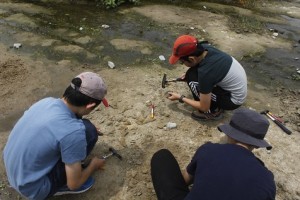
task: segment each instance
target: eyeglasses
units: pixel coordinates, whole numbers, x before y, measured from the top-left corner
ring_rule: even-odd
[[[184,56],[179,59],[180,64],[184,64],[184,62],[189,62],[189,56]]]

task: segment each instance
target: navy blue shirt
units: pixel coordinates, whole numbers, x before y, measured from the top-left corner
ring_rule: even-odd
[[[195,154],[191,162],[187,167],[187,172],[194,177],[194,180],[192,188],[190,192],[185,199],[188,200],[254,200],[275,200],[276,188],[273,175],[253,153],[243,147],[233,144],[220,144],[206,143],[199,148]]]

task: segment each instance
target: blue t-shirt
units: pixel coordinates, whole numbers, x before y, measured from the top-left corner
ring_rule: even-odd
[[[243,147],[233,144],[220,144],[206,143],[199,148],[192,159],[191,163],[187,167],[187,172],[194,177],[194,180],[192,188],[190,192],[185,199],[186,200],[246,200],[275,200],[276,188],[273,175],[253,153]]]
[[[47,175],[55,165],[60,158],[64,163],[71,164],[83,160],[86,156],[86,148],[87,146],[85,132],[85,127],[81,119],[76,118],[75,114],[67,107],[61,99],[50,98],[46,98],[36,103],[29,108],[19,120],[14,127],[9,137],[3,153],[4,162],[9,182],[13,188],[29,199],[45,199],[50,191],[51,186]]]

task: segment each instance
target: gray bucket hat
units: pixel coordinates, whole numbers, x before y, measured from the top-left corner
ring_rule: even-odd
[[[268,149],[272,149],[272,146],[265,141],[264,138],[268,130],[269,125],[269,121],[263,116],[255,111],[244,108],[240,108],[235,111],[229,123],[218,126],[219,131],[223,132],[230,137],[234,139],[243,143],[252,145],[258,147],[264,147]]]

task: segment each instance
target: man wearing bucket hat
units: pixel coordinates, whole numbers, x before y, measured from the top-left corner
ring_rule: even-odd
[[[269,126],[268,120],[258,113],[248,109],[242,108],[236,110],[228,124],[221,125],[217,128],[228,136],[228,144],[223,144],[207,143],[199,147],[186,169],[181,173],[178,163],[172,153],[166,149],[160,150],[153,155],[151,162],[151,174],[154,188],[159,200],[187,200],[191,199],[212,200],[275,200],[276,188],[273,174],[265,167],[263,162],[254,155],[251,151],[255,148],[265,148],[270,149],[272,148],[264,139]],[[190,190],[189,184],[193,184]]]
[[[168,100],[169,99],[173,101],[178,99],[180,103],[185,103],[197,109],[197,111],[192,112],[192,118],[198,120],[202,120],[221,119],[223,110],[233,110],[244,104],[247,94],[247,79],[245,71],[238,61],[231,56],[223,52],[204,42],[200,42],[194,37],[190,35],[182,35],[176,39],[173,48],[173,53],[169,60],[170,64],[174,64],[179,62],[189,68],[183,78],[187,83],[193,95],[193,99],[188,98],[175,92],[169,92]]]
[[[104,160],[94,157],[87,166],[83,167],[82,163],[91,152],[98,139],[98,132],[95,126],[87,119],[82,119],[83,116],[88,114],[98,106],[102,101],[105,106],[109,106],[105,98],[107,91],[106,86],[102,78],[95,73],[91,72],[84,72],[73,78],[70,84],[66,89],[62,98],[55,98],[49,97],[41,100],[32,105],[17,122],[9,136],[8,140],[3,152],[3,156],[8,179],[11,186],[23,196],[29,199],[45,199],[55,195],[81,193],[89,189],[94,184],[94,180],[91,176],[93,172],[101,169],[104,165]]]

